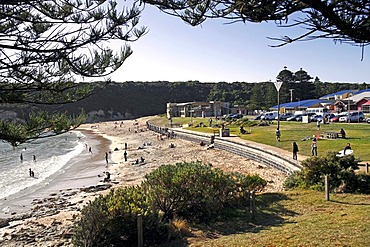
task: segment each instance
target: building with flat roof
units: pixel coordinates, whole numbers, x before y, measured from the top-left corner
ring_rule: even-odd
[[[219,117],[226,114],[230,113],[230,102],[213,101],[208,102],[196,102],[174,103],[167,103],[167,108],[166,113],[168,118],[175,117]]]

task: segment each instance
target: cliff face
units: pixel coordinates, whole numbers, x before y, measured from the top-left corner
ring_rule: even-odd
[[[208,84],[185,82],[180,83],[160,82],[127,82],[123,83],[111,83],[100,91],[87,98],[74,103],[62,105],[40,106],[16,106],[12,105],[1,108],[8,111],[6,115],[14,117],[14,111],[19,119],[27,115],[32,110],[46,110],[50,112],[65,112],[68,114],[79,114],[82,110],[89,115],[88,122],[119,119],[125,119],[152,115],[161,114],[166,112],[166,103],[171,102],[202,101],[206,101],[212,86]]]

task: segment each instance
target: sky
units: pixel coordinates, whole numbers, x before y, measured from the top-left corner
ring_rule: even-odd
[[[267,37],[278,37],[289,34],[302,34],[302,28],[291,29],[287,28],[277,28],[274,23],[255,24],[251,23],[237,23],[229,24],[224,20],[208,20],[200,26],[192,27],[178,18],[160,12],[157,8],[147,5],[140,20],[140,25],[147,26],[149,32],[136,42],[130,43],[133,53],[125,62],[121,68],[111,75],[111,79],[116,82],[133,81],[184,81],[193,80],[203,82],[254,82],[275,81],[278,74],[285,66],[294,73],[301,68],[314,78],[317,76],[322,82],[339,82],[370,83],[370,50],[365,48],[364,58],[361,62],[362,53],[361,49],[347,44],[335,44],[333,40],[327,39],[292,43],[279,48],[269,47],[278,44]],[[119,43],[112,42],[111,45],[119,47]]]

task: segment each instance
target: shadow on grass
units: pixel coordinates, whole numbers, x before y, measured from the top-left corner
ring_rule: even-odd
[[[353,203],[347,202],[336,200],[334,200],[330,199],[330,202],[341,204],[346,205],[362,206],[370,206],[370,203]]]
[[[221,217],[208,225],[198,226],[199,230],[207,233],[207,237],[212,238],[218,235],[227,235],[239,233],[245,233],[250,232],[255,233],[268,228],[281,225],[285,223],[284,217],[297,215],[297,213],[286,209],[280,202],[284,200],[290,200],[290,198],[285,195],[277,193],[266,193],[256,197],[256,214],[253,220],[248,208],[241,210],[227,212]]]

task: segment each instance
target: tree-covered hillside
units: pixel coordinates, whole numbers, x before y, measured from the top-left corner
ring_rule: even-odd
[[[79,114],[82,110],[86,113],[101,110],[105,114],[98,117],[99,120],[116,119],[121,119],[129,117],[136,117],[160,114],[166,112],[166,103],[171,102],[208,101],[217,100],[230,102],[233,106],[238,105],[245,105],[252,109],[268,109],[277,103],[277,92],[272,82],[266,82],[252,83],[240,82],[228,83],[224,82],[212,83],[204,83],[196,81],[181,82],[177,82],[157,81],[159,82],[133,82],[111,83],[95,94],[87,98],[72,104],[59,105],[55,106],[40,106],[39,109],[47,109],[52,112],[66,112],[69,114]],[[283,84],[280,90],[280,103],[290,102],[291,95],[289,89],[293,89],[293,101],[302,100],[312,98],[318,98],[326,94],[348,89],[365,89],[367,84],[345,83],[336,83],[322,82],[317,78],[314,82],[289,80]],[[23,115],[27,110],[17,107],[19,117],[21,109]]]

